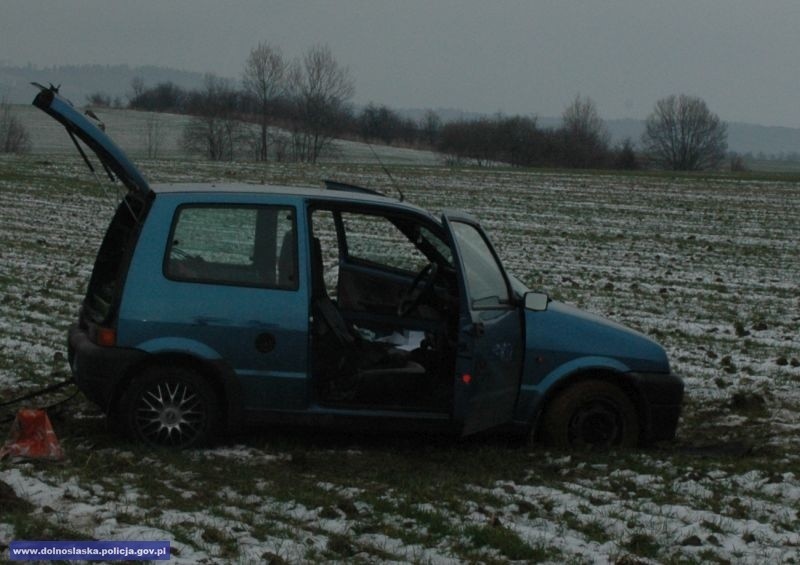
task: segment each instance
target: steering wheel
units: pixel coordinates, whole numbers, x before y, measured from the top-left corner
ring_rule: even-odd
[[[397,308],[397,313],[399,317],[404,317],[411,313],[420,303],[423,297],[427,295],[432,289],[437,277],[439,267],[437,263],[432,262],[427,265],[416,275],[409,288],[399,300]]]

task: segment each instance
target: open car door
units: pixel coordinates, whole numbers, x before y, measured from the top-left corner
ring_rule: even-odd
[[[461,212],[446,212],[443,216],[443,223],[450,234],[457,257],[455,263],[459,274],[460,300],[458,343],[455,372],[453,418],[462,425],[462,435],[468,435],[503,424],[511,420],[519,391],[522,361],[522,318],[505,273],[490,242],[476,220]]]

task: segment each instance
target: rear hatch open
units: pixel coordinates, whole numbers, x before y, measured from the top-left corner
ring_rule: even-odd
[[[65,128],[89,167],[93,169],[83,150],[77,142],[77,137],[96,154],[111,179],[118,178],[130,191],[138,193],[141,197],[150,194],[150,187],[146,181],[124,152],[96,125],[84,114],[74,108],[70,102],[58,94],[58,89],[54,87],[45,87],[37,85],[41,90],[34,100],[33,105],[39,108],[60,122]]]
[[[83,113],[60,95],[55,87],[46,87],[36,84],[41,89],[32,104],[51,116],[64,126],[87,165],[94,172],[94,167],[79,141],[93,152],[112,181],[118,180],[129,190],[120,203],[108,228],[98,252],[81,313],[80,324],[95,342],[100,327],[113,331],[116,320],[116,315],[127,270],[140,228],[154,195],[147,182],[121,148],[99,127],[87,116],[94,117],[90,111]]]

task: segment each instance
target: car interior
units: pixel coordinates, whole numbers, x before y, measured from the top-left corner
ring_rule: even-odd
[[[318,400],[326,405],[394,410],[414,410],[445,413],[451,410],[458,316],[458,287],[450,249],[441,237],[414,218],[363,211],[319,207],[311,211],[312,320],[312,373]]]

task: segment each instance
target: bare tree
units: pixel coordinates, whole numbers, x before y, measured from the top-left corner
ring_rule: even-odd
[[[245,91],[252,96],[256,104],[261,129],[258,147],[257,158],[263,161],[268,161],[268,133],[270,106],[276,99],[284,95],[286,91],[287,65],[280,50],[265,43],[261,42],[251,50],[246,62],[242,81]]]
[[[613,168],[621,170],[633,170],[638,169],[640,165],[633,142],[630,137],[626,137],[622,143],[618,144],[614,151],[615,155],[613,161]]]
[[[147,111],[162,112],[172,112],[179,113],[187,111],[187,105],[192,93],[187,92],[182,88],[171,82],[166,81],[149,88],[142,88],[136,95],[129,97],[128,108]]]
[[[108,108],[112,106],[112,100],[111,96],[105,93],[100,91],[96,91],[87,96],[87,105],[97,108]]]
[[[379,140],[385,144],[390,145],[401,132],[402,122],[402,118],[394,111],[385,105],[377,106],[370,102],[363,110],[358,118],[359,133],[363,140],[367,141],[374,140]]]
[[[733,172],[746,172],[749,170],[744,156],[735,152],[731,152],[729,156],[730,160],[730,170]]]
[[[727,147],[727,126],[717,115],[710,112],[704,100],[681,94],[680,96],[672,95],[657,101],[654,110],[646,120],[646,127],[642,140],[645,150],[653,161],[661,167],[674,170],[698,170],[718,168],[725,160]]]
[[[11,114],[11,105],[5,97],[0,102],[0,153],[21,153],[28,152],[31,147],[31,143],[29,133],[22,123],[19,118]]]
[[[281,162],[287,161],[290,157],[290,153],[291,141],[289,136],[282,134],[277,134],[273,140],[273,144],[275,159],[276,161]]]
[[[420,123],[420,128],[424,141],[431,147],[436,147],[440,137],[443,125],[442,119],[440,117],[435,111],[428,109]]]
[[[143,77],[139,76],[135,76],[131,81],[131,94],[127,95],[129,102],[141,97],[145,90],[145,83]]]
[[[238,103],[236,91],[228,80],[211,75],[206,75],[204,89],[196,94],[190,104],[195,114],[183,130],[183,146],[189,152],[202,154],[210,160],[233,160],[237,147],[241,143],[244,126],[236,117]]]
[[[349,117],[348,103],[354,93],[354,82],[347,67],[343,67],[338,63],[327,45],[316,45],[309,49],[300,61],[292,64],[289,73],[289,87],[294,106],[292,130],[295,157],[302,161],[315,162],[343,127],[343,117]]]
[[[236,120],[226,119],[210,116],[194,116],[184,128],[183,137],[183,146],[188,152],[200,154],[212,161],[230,161],[234,159],[237,147],[240,143],[244,124]]]
[[[462,120],[449,122],[442,129],[438,149],[447,155],[447,162],[457,164],[467,160],[473,161],[477,166],[481,167],[496,159],[497,153],[495,145],[497,120],[486,118],[475,120]]]
[[[569,166],[581,167],[600,166],[605,157],[610,140],[610,136],[607,127],[600,117],[593,99],[578,94],[562,113],[562,129],[565,140],[565,161]]]
[[[159,155],[163,141],[164,136],[164,132],[161,119],[158,113],[152,113],[147,117],[145,126],[147,154],[148,158],[157,158]]]
[[[565,129],[587,135],[592,135],[602,139],[608,137],[608,132],[605,124],[599,116],[595,103],[590,97],[582,97],[579,93],[575,98],[565,109],[562,113],[562,125]]]

